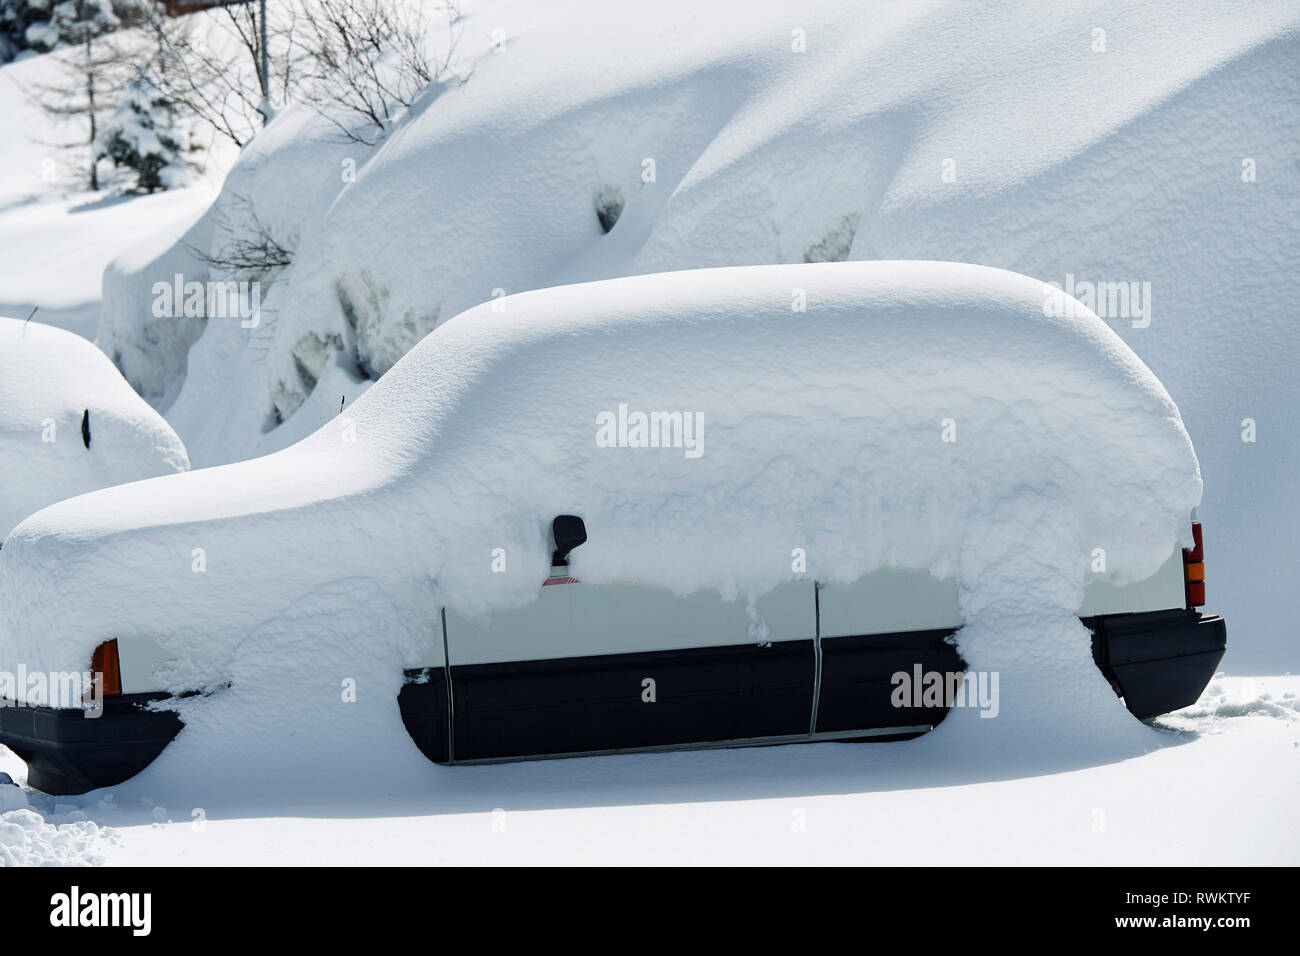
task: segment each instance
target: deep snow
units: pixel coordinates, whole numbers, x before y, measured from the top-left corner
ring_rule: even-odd
[[[1216,678],[1200,705],[1160,719],[1160,730],[1143,730],[1144,745],[1084,761],[1048,752],[967,752],[936,733],[921,741],[887,744],[815,744],[746,750],[585,758],[487,767],[429,768],[361,800],[348,787],[356,769],[350,752],[339,748],[332,762],[338,786],[322,789],[313,799],[247,801],[238,794],[242,777],[221,793],[183,794],[161,791],[158,780],[131,782],[111,791],[73,798],[25,797],[42,826],[10,831],[0,857],[29,862],[65,859],[121,865],[404,865],[625,864],[1060,865],[1294,865],[1300,834],[1293,798],[1300,781],[1300,678]],[[22,762],[0,756],[0,769],[22,779]]]
[[[54,502],[105,487],[185,470],[190,466],[183,444],[163,418],[133,391],[109,359],[91,343],[70,332],[39,323],[0,317],[0,541],[25,517]],[[86,447],[81,424],[88,413],[90,445]]]

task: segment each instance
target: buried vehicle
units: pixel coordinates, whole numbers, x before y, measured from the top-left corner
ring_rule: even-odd
[[[32,787],[66,793],[116,783],[140,770],[218,699],[264,710],[252,727],[293,718],[298,749],[343,733],[360,746],[404,728],[427,758],[453,764],[632,750],[911,737],[939,723],[952,700],[896,693],[899,674],[959,674],[966,666],[960,630],[995,607],[1041,605],[1082,622],[1081,643],[1058,653],[1102,674],[1138,718],[1193,704],[1216,669],[1226,646],[1223,620],[1205,613],[1198,465],[1175,406],[1153,375],[1102,321],[1041,282],[1000,270],[943,262],[849,262],[666,273],[523,293],[470,310],[439,326],[347,411],[296,445],[260,459],[106,489],[49,507],[20,524],[0,553],[0,665],[44,673],[93,666],[103,695],[102,717],[28,698],[0,708],[0,740],[28,762]],[[362,671],[386,691],[343,709],[320,704]]]
[[[108,357],[91,342],[74,333],[38,322],[0,316],[0,541],[26,516],[52,503],[96,489],[189,469],[185,446],[164,419],[137,394]]]

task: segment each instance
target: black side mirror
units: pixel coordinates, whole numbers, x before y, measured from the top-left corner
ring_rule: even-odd
[[[554,544],[552,559],[552,566],[567,566],[569,553],[588,539],[583,518],[572,515],[559,515],[554,518],[552,524],[552,532]]]

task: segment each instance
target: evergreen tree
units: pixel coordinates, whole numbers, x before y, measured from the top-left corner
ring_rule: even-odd
[[[41,24],[49,21],[51,4],[50,0],[0,0],[0,63],[13,59],[18,53],[31,47],[27,37],[28,28],[36,24]]]
[[[190,149],[188,131],[178,117],[177,107],[159,89],[150,69],[146,67],[127,87],[121,104],[99,134],[95,146],[95,159],[108,158],[117,167],[129,167],[137,173],[137,188],[149,192],[182,186],[188,177],[186,155]]]
[[[50,8],[47,20],[29,25],[26,32],[29,45],[35,49],[58,47],[57,56],[60,69],[54,82],[34,84],[27,91],[57,127],[64,127],[70,119],[84,122],[82,134],[73,140],[49,144],[78,151],[84,156],[89,146],[88,185],[92,190],[100,188],[94,147],[103,118],[113,109],[130,73],[131,56],[125,48],[127,37],[114,34],[140,14],[140,7],[132,0],[63,0]]]

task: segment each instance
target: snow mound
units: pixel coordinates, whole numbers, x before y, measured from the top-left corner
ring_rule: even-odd
[[[113,831],[99,826],[81,811],[75,810],[65,816],[73,819],[57,823],[28,807],[26,794],[16,786],[2,786],[0,790],[0,866],[91,866],[103,863],[103,852],[114,836]]]
[[[573,554],[573,573],[589,584],[634,580],[684,593],[706,588],[748,602],[791,577],[792,549],[805,549],[809,576],[847,582],[882,566],[918,568],[957,578],[968,625],[960,645],[972,668],[1006,673],[1000,722],[1064,742],[1139,732],[1091,661],[1088,634],[1075,618],[1094,549],[1103,548],[1116,583],[1151,575],[1190,534],[1189,515],[1202,493],[1196,458],[1175,406],[1154,376],[1100,320],[1041,282],[999,270],[950,263],[887,262],[773,266],[669,273],[524,293],[474,308],[439,327],[344,413],[296,445],[263,458],[127,485],[60,503],[25,520],[0,554],[0,644],[5,658],[48,670],[82,664],[102,639],[131,632],[157,635],[176,657],[160,677],[169,690],[213,690],[178,704],[189,725],[151,772],[212,784],[232,768],[272,783],[331,778],[331,753],[356,754],[356,775],[383,782],[420,764],[395,708],[402,668],[429,656],[440,606],[479,617],[532,600],[549,569],[549,522],[556,513],[582,514],[591,539]],[[636,412],[680,413],[695,441],[646,448],[608,422]],[[340,683],[363,688],[356,702],[340,703]],[[495,548],[507,555],[506,573],[492,572]]]
[[[1217,675],[1197,703],[1167,716],[1162,721],[1176,727],[1184,727],[1190,721],[1213,727],[1220,721],[1237,718],[1262,716],[1293,723],[1300,715],[1300,696],[1290,690],[1275,692],[1259,685],[1252,678],[1224,681]]]
[[[0,499],[0,536],[8,533],[21,519],[55,501],[113,485],[188,469],[185,447],[164,419],[134,392],[106,356],[86,340],[70,332],[37,323],[0,317]],[[89,446],[83,433],[83,418],[88,426]]]

